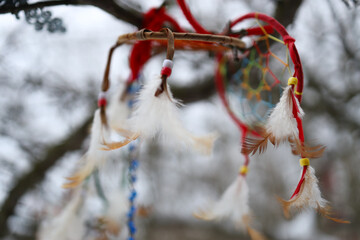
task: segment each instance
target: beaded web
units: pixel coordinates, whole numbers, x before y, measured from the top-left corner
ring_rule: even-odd
[[[246,37],[245,39],[251,41],[251,47],[243,53],[233,53],[221,54],[218,58],[218,75],[221,79],[225,87],[225,93],[230,109],[239,120],[251,129],[264,125],[265,122],[271,110],[279,100],[282,90],[282,86],[286,86],[288,78],[293,75],[291,62],[287,45],[281,40],[268,32],[258,20],[256,22],[262,32],[260,36]]]

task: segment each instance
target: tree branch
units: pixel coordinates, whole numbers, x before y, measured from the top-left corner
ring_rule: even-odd
[[[8,195],[3,204],[0,210],[0,237],[4,236],[8,233],[8,229],[7,222],[8,218],[13,215],[18,202],[28,191],[34,187],[43,180],[47,171],[60,159],[64,156],[67,152],[79,149],[81,146],[84,140],[88,135],[88,128],[92,118],[89,118],[77,129],[68,137],[58,144],[50,148],[47,152],[43,160],[36,162],[33,166],[32,170],[18,179],[16,183],[13,188],[9,191]]]
[[[68,5],[73,4],[74,1],[72,0],[53,0],[51,1],[46,1],[38,2],[31,4],[21,5],[17,7],[8,6],[0,8],[0,14],[10,13],[15,14],[19,12],[20,11],[33,9],[40,8],[55,6],[64,5]]]
[[[276,19],[283,25],[286,27],[293,22],[294,19],[297,11],[301,4],[302,4],[302,0],[277,0],[277,4],[274,16],[275,20]]]
[[[214,95],[216,91],[215,89],[215,85],[213,76],[209,76],[197,81],[193,84],[189,86],[177,87],[179,86],[171,86],[171,90],[173,93],[175,98],[180,99],[181,99],[182,103],[186,104],[195,102],[208,99],[209,98]]]
[[[17,7],[8,6],[0,7],[0,14],[10,13],[15,14],[21,11],[26,10],[63,5],[72,5],[76,6],[83,5],[88,5],[93,6],[99,8],[120,20],[124,21],[133,25],[139,28],[143,27],[142,26],[143,16],[141,12],[118,5],[115,1],[111,0],[53,0],[49,1],[42,1],[31,4],[22,5]]]
[[[110,14],[118,19],[126,22],[131,24],[135,26],[139,29],[143,27],[143,14],[140,12],[134,9],[130,9],[120,5],[115,2],[117,1],[111,0],[76,0],[79,4],[80,5],[91,5],[97,7]]]
[[[307,110],[315,113],[324,112],[329,114],[339,128],[344,128],[348,129],[353,132],[354,132],[360,128],[360,124],[357,120],[352,118],[346,111],[345,104],[346,106],[346,101],[343,99],[336,98],[337,102],[333,99],[332,99],[327,96],[331,96],[323,86],[318,83],[321,81],[317,81],[316,75],[312,72],[311,68],[307,68],[308,87],[313,89],[317,92],[321,99],[318,104],[314,104],[311,106],[306,106]]]

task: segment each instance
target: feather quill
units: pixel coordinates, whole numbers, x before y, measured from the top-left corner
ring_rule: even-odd
[[[294,140],[291,138],[287,139],[290,143],[292,151],[293,154],[296,155],[302,156],[304,158],[317,158],[321,157],[326,147],[322,145],[317,145],[312,147],[304,144],[302,144],[298,141]]]
[[[279,199],[283,207],[284,214],[288,219],[290,216],[290,210],[293,208],[300,210],[307,208],[311,208],[316,209],[319,213],[332,220],[337,222],[344,223],[348,223],[350,222],[331,217],[331,209],[329,205],[328,201],[322,198],[320,190],[318,184],[318,180],[315,175],[315,170],[311,166],[307,166],[307,171],[306,171],[304,180],[300,189],[299,193],[294,196],[288,201],[284,200],[280,198]]]
[[[88,149],[84,156],[80,160],[80,167],[75,173],[72,177],[68,177],[69,182],[64,184],[62,188],[73,188],[77,186],[86,178],[92,173],[95,168],[99,166],[105,161],[108,156],[108,152],[100,150],[104,147],[105,139],[109,138],[108,137],[108,132],[103,125],[102,127],[101,120],[100,111],[99,109],[95,111],[91,131],[90,144]]]
[[[160,78],[156,77],[155,79],[148,81],[142,90],[138,98],[136,108],[130,120],[132,127],[132,132],[138,132],[143,139],[150,139],[154,137],[158,134],[167,140],[167,138],[184,143],[205,154],[211,154],[213,143],[216,137],[213,133],[207,136],[195,136],[183,127],[182,123],[180,122],[178,108],[182,104],[173,97],[168,84],[164,91],[157,96],[155,94],[162,83]]]

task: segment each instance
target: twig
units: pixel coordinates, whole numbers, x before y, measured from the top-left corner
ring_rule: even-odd
[[[143,18],[142,13],[133,9],[129,9],[119,5],[115,1],[111,0],[51,0],[49,1],[42,1],[30,4],[23,5],[15,7],[0,7],[0,14],[4,14],[9,13],[15,14],[21,11],[40,8],[57,6],[66,5],[72,5],[76,6],[85,5],[89,5],[97,7],[110,14],[118,19],[129,23],[141,29]]]

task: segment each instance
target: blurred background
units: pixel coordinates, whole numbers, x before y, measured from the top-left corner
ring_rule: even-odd
[[[71,197],[71,191],[61,188],[65,180],[74,170],[77,162],[88,146],[88,132],[98,93],[109,48],[121,34],[136,31],[141,25],[141,14],[162,4],[160,0],[142,1],[110,0],[60,1],[46,9],[46,23],[36,23],[36,15],[17,11],[13,1],[0,0],[0,134],[0,235],[2,239],[38,239],[40,228],[52,231],[44,222],[58,214]],[[193,14],[205,28],[215,32],[222,32],[229,20],[250,12],[258,11],[276,17],[294,38],[303,63],[305,78],[305,88],[302,105],[305,112],[305,137],[328,147],[322,158],[312,161],[324,198],[330,201],[336,216],[350,220],[352,224],[338,224],[320,216],[313,211],[305,211],[286,221],[276,197],[289,198],[297,182],[299,171],[298,158],[292,155],[286,146],[268,150],[265,154],[252,156],[248,181],[250,189],[250,206],[254,214],[254,227],[270,239],[360,239],[360,160],[360,3],[356,0],[238,0],[208,1],[192,0],[187,2]],[[229,117],[216,94],[213,81],[215,65],[214,57],[206,52],[179,52],[175,54],[175,66],[170,82],[176,96],[187,105],[181,109],[181,119],[189,130],[198,133],[217,132],[219,136],[211,158],[156,141],[142,145],[138,156],[140,165],[136,187],[139,191],[137,201],[143,212],[137,220],[137,239],[174,239],[213,240],[250,239],[228,222],[201,222],[191,215],[208,202],[219,198],[228,185],[235,179],[238,167],[245,161],[240,152],[240,135],[236,126]],[[123,235],[115,238],[99,238],[95,233],[93,219],[102,214],[102,201],[91,182],[82,210],[82,226],[73,225],[73,235],[67,239],[83,239],[75,232],[86,232],[86,239],[125,239]],[[119,182],[127,165],[128,150],[121,150],[116,153],[99,174],[109,199],[114,198],[114,209],[108,210],[116,212],[121,204],[116,197],[115,182]],[[119,48],[114,57],[111,78],[114,85],[129,77],[128,58],[130,46]],[[175,1],[166,1],[167,12],[186,29],[191,28]],[[158,73],[163,56],[159,55],[150,60],[143,70],[144,79]]]

